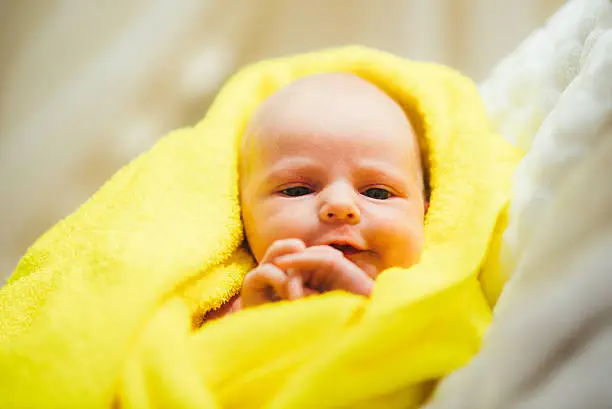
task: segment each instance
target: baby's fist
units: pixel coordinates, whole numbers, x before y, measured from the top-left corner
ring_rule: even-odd
[[[273,263],[278,257],[303,251],[306,247],[302,241],[297,239],[285,239],[274,242],[267,250],[263,258],[258,266],[247,274],[244,279],[241,294],[241,301],[243,309],[267,303],[289,298],[289,278],[285,271]]]

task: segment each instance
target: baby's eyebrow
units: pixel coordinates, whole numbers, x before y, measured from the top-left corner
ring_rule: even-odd
[[[292,157],[283,159],[276,163],[269,171],[265,173],[262,179],[268,181],[276,179],[289,177],[297,173],[312,173],[321,172],[325,169],[320,164],[310,159],[302,157]]]
[[[358,171],[356,172],[358,176],[365,176],[373,174],[382,177],[388,177],[399,182],[405,182],[409,176],[408,172],[386,162],[374,161],[363,161],[359,163]]]

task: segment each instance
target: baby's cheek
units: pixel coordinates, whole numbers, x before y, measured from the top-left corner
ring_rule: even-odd
[[[394,267],[409,267],[419,261],[423,245],[422,225],[416,220],[404,217],[387,220],[382,224],[376,235],[376,239],[382,251],[385,268]]]
[[[310,240],[311,231],[313,230],[313,225],[312,216],[303,210],[303,206],[286,202],[279,205],[272,207],[263,213],[263,217],[258,222],[257,229],[263,237],[266,244],[266,248],[274,242],[278,240],[290,238],[297,238],[307,242]]]

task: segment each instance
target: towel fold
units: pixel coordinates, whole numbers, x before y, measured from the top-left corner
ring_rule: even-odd
[[[224,87],[202,121],[194,127],[172,132],[120,171],[75,213],[57,224],[29,249],[0,295],[0,408],[339,408],[402,408],[418,406],[427,394],[427,385],[466,363],[478,349],[491,315],[490,311],[503,282],[496,251],[512,174],[520,154],[490,131],[484,109],[474,84],[456,72],[438,65],[408,61],[386,53],[359,47],[347,47],[257,63],[237,74]],[[391,268],[379,276],[371,299],[339,292],[247,310],[201,326],[203,314],[222,305],[238,292],[243,277],[255,264],[244,245],[238,195],[237,146],[250,115],[262,100],[281,87],[304,75],[334,71],[352,72],[380,86],[404,107],[422,140],[427,157],[432,193],[425,229],[425,248],[421,263],[409,269]]]

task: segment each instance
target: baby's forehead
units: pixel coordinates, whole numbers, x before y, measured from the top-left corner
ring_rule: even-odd
[[[369,157],[379,162],[391,162],[405,166],[420,174],[422,170],[421,153],[417,134],[402,107],[379,87],[353,74],[343,73],[327,73],[304,77],[281,88],[261,103],[250,119],[243,136],[240,154],[240,173],[244,175],[281,162],[298,153],[311,157],[322,155],[331,164],[338,160],[336,153],[344,155],[343,158],[359,158],[349,162],[362,162]]]
[[[257,111],[262,112],[269,110],[281,110],[314,102],[329,105],[333,102],[371,104],[392,110],[398,113],[403,111],[399,104],[378,86],[352,73],[336,72],[334,73],[324,73],[309,75],[296,80],[282,87],[271,95],[262,103]]]
[[[325,73],[307,76],[297,80],[281,88],[261,103],[252,116],[247,126],[244,138],[269,142],[270,138],[278,138],[288,134],[338,134],[349,133],[357,137],[362,134],[378,134],[382,139],[385,135],[406,134],[412,135],[413,131],[411,124],[402,108],[396,101],[375,85],[353,74],[347,73]]]

